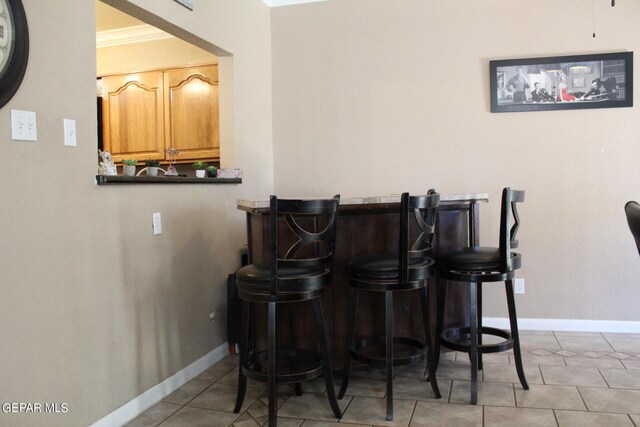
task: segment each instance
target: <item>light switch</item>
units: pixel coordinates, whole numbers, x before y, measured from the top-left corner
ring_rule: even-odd
[[[76,121],[71,119],[63,119],[64,135],[64,146],[77,146],[76,135]]]
[[[34,112],[18,110],[11,110],[12,140],[31,141],[37,141],[36,113]]]
[[[158,235],[162,233],[161,214],[162,213],[153,213],[152,218],[153,235]]]

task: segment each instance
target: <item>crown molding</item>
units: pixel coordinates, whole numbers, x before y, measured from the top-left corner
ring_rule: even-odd
[[[267,4],[270,7],[275,7],[292,5],[299,4],[325,1],[327,0],[263,0],[263,2]]]
[[[144,25],[136,26],[98,32],[96,34],[96,44],[97,48],[116,46],[137,43],[173,38],[174,36],[152,26],[144,24]]]

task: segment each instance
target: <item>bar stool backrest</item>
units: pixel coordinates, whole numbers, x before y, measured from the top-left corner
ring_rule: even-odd
[[[328,283],[335,251],[336,235],[338,216],[339,194],[330,199],[310,200],[278,199],[274,194],[270,198],[270,261],[271,281],[270,292],[273,296],[280,292],[305,291],[319,288]],[[278,218],[283,219],[287,226],[284,231],[278,229]]]
[[[640,205],[635,201],[628,201],[625,206],[625,211],[627,219],[628,224],[635,241],[637,248],[640,254]]]
[[[432,189],[427,195],[415,196],[410,196],[409,193],[403,193],[401,197],[401,212],[399,248],[400,270],[400,278],[401,282],[407,282],[410,276],[409,269],[411,268],[412,262],[426,258],[433,248],[433,239],[435,227],[436,211],[441,196]],[[410,244],[410,238],[411,218],[418,229],[418,237]]]
[[[516,238],[519,227],[519,218],[516,203],[524,202],[525,192],[520,190],[513,190],[508,187],[503,189],[502,196],[500,231],[500,239],[499,243],[501,263],[504,267],[503,272],[511,271],[517,267],[511,254],[511,250],[517,248],[519,243]],[[513,218],[513,224],[510,228],[511,218]]]

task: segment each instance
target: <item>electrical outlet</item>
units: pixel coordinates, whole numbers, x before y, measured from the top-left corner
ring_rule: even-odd
[[[153,218],[152,222],[153,230],[153,235],[158,235],[162,233],[161,214],[162,213],[153,213]]]
[[[517,294],[524,294],[525,292],[525,280],[522,278],[518,279],[515,279],[514,293]]]
[[[11,118],[12,138],[13,140],[28,141],[37,141],[36,112],[17,110],[11,110]]]

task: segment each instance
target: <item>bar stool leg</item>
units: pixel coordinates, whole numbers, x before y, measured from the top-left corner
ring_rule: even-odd
[[[343,375],[341,387],[338,395],[338,399],[342,399],[346,392],[348,386],[350,375],[352,358],[351,357],[351,348],[353,344],[355,333],[355,328],[358,300],[358,289],[354,287],[350,287],[349,307],[347,317],[348,315],[347,337],[344,360]]]
[[[482,324],[483,326],[482,317],[482,283],[478,281],[477,286],[477,314],[478,340],[478,348],[481,349],[483,341]],[[483,371],[483,354],[481,350],[478,350],[478,369]]]
[[[436,308],[436,332],[434,350],[433,348],[435,368],[437,370],[439,362],[441,349],[441,335],[443,330],[444,314],[446,302],[447,286],[447,281],[438,277],[437,282],[436,297],[437,301]]]
[[[421,307],[423,319],[423,326],[425,334],[425,345],[427,345],[427,360],[430,383],[436,397],[441,399],[441,396],[437,382],[436,375],[436,370],[433,352],[434,347],[432,342],[429,322],[428,301],[428,283],[424,288],[420,289]]]
[[[505,282],[509,315],[510,320],[511,334],[514,341],[514,355],[517,372],[520,381],[524,389],[528,391],[529,387],[523,369],[517,320],[513,284],[513,280],[507,280]]]
[[[475,405],[477,404],[478,384],[478,347],[477,324],[477,287],[475,282],[469,282],[469,289],[470,311],[470,350],[469,348],[471,367],[471,404]]]
[[[296,321],[294,314],[294,308],[293,304],[288,304],[290,309],[289,310],[290,339],[290,340],[293,345],[293,348],[298,348]],[[296,372],[300,371],[300,364],[298,358],[293,358],[290,367]],[[302,396],[303,392],[301,383],[294,383],[295,394],[298,396]]]
[[[247,384],[247,378],[243,372],[243,367],[246,363],[248,359],[248,338],[249,316],[250,311],[249,308],[249,302],[244,301],[240,301],[241,307],[241,323],[240,352],[239,374],[237,395],[234,413],[239,413],[243,403],[245,396]]]
[[[270,427],[275,427],[277,420],[276,409],[277,411],[277,376],[276,333],[276,302],[268,302],[268,309],[268,377],[268,421]]]
[[[325,384],[327,389],[327,394],[330,404],[335,416],[339,419],[342,417],[342,413],[336,399],[335,391],[331,367],[331,364],[326,341],[323,312],[322,309],[321,299],[318,297],[313,299],[313,305],[315,313],[316,327],[323,367],[323,372],[325,380]]]
[[[386,401],[387,405],[387,410],[386,421],[393,421],[393,293],[390,291],[385,291],[385,318],[386,330],[385,334],[386,344],[386,353],[385,357],[386,365],[386,385],[387,397]]]

